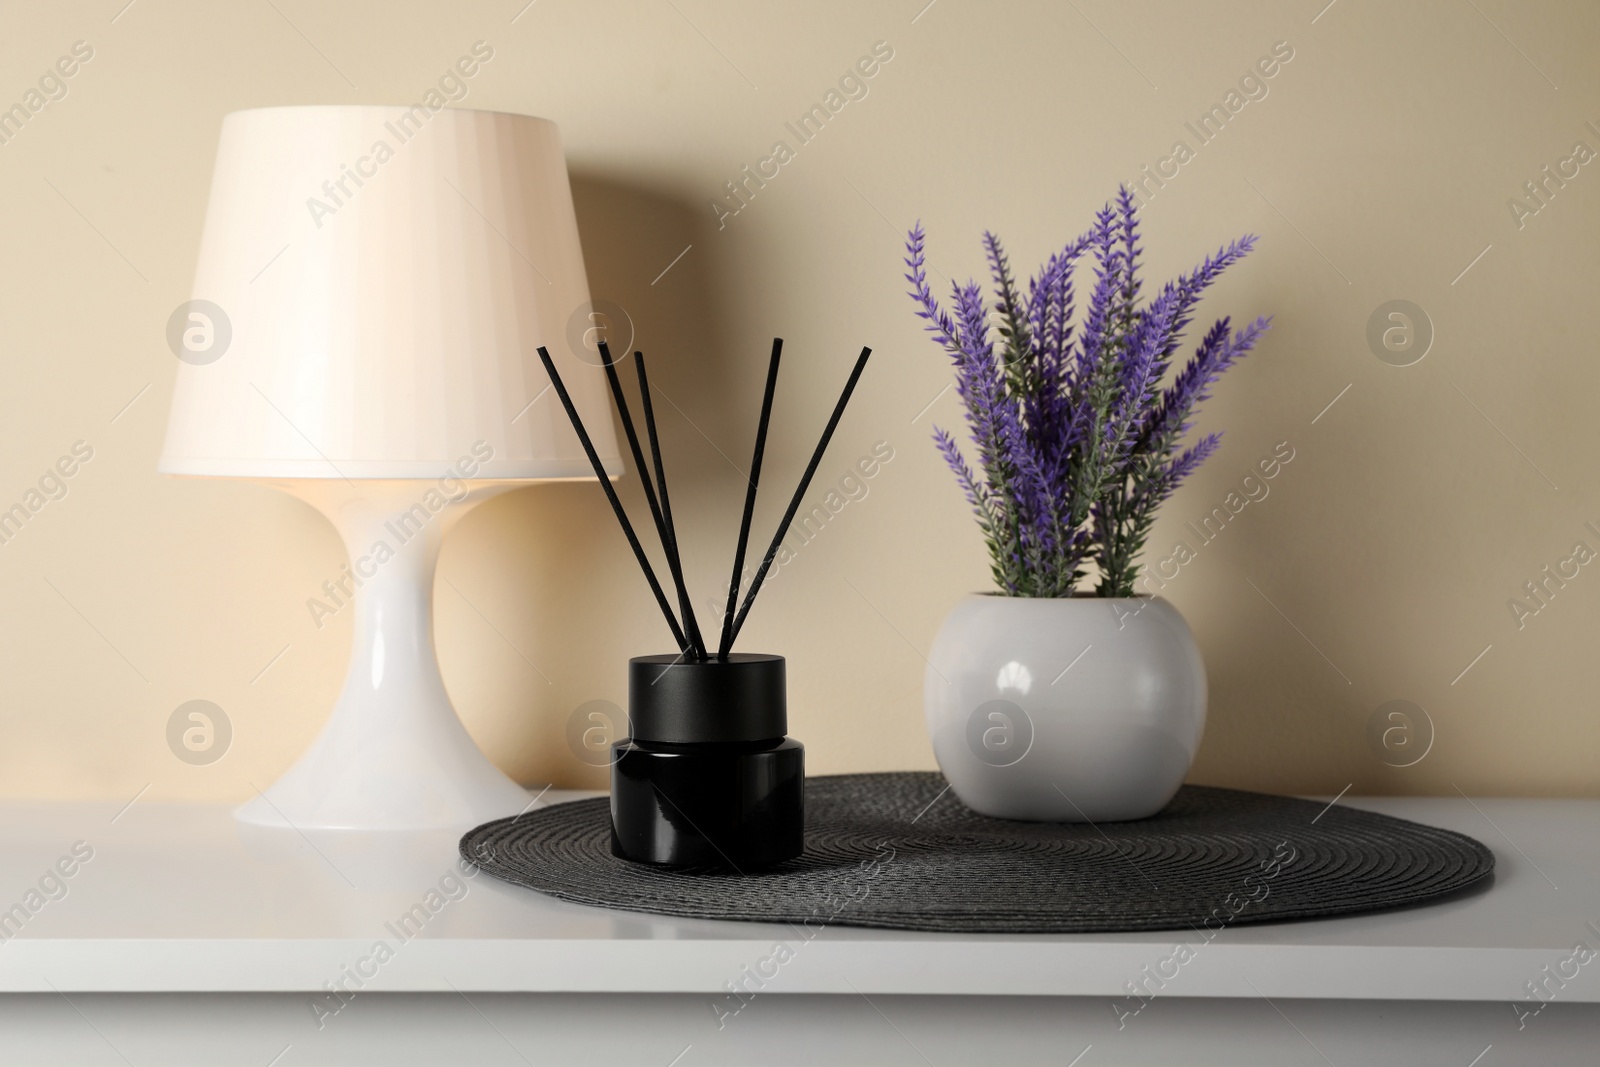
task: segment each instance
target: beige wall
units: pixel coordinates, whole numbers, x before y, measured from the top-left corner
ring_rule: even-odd
[[[1600,150],[1600,7],[1587,3],[1337,1],[1161,5],[936,2],[781,5],[717,3],[469,3],[185,2],[98,2],[8,6],[0,26],[0,102],[11,103],[80,39],[94,50],[57,100],[0,149],[6,233],[0,260],[0,508],[15,502],[78,440],[94,450],[69,487],[0,551],[0,794],[239,799],[276,776],[316,733],[335,697],[349,648],[348,612],[316,629],[305,602],[343,561],[333,530],[305,505],[251,484],[171,481],[154,474],[175,366],[162,330],[191,280],[218,122],[227,110],[283,103],[411,101],[478,39],[495,48],[463,105],[545,115],[563,125],[593,291],[628,308],[667,397],[665,433],[691,580],[703,604],[726,578],[741,488],[726,454],[747,454],[771,335],[789,345],[759,529],[768,531],[858,346],[878,353],[820,471],[814,498],[881,440],[895,457],[764,593],[744,646],[790,656],[792,725],[817,772],[934,766],[921,721],[921,655],[951,603],[988,580],[980,539],[927,438],[931,422],[958,425],[949,379],[901,291],[900,235],[918,216],[929,226],[936,269],[960,278],[981,270],[978,233],[994,227],[1026,268],[1079,229],[1119,182],[1156,162],[1279,41],[1294,57],[1147,205],[1150,277],[1166,277],[1243,230],[1262,234],[1260,250],[1214,291],[1207,314],[1276,315],[1274,330],[1206,408],[1202,429],[1227,429],[1224,449],[1169,505],[1152,541],[1162,554],[1281,441],[1296,458],[1167,588],[1198,634],[1211,673],[1211,719],[1194,780],[1271,790],[1595,795],[1599,786],[1600,566],[1585,566],[1520,628],[1507,601],[1583,542],[1600,551],[1593,401],[1600,383],[1594,328],[1600,164],[1587,165],[1519,228],[1507,201],[1581,140]],[[563,740],[569,712],[587,699],[624,700],[624,658],[667,648],[667,636],[595,486],[570,484],[518,491],[471,514],[447,541],[438,591],[438,642],[448,685],[475,737],[521,781],[600,784]],[[709,202],[814,102],[880,40],[894,58],[739,214],[719,224]],[[180,763],[164,741],[169,713],[194,697],[223,706],[236,733],[226,758],[203,768]],[[1437,334],[1427,358],[1405,369],[1379,362],[1364,337],[1373,309],[1397,298],[1425,308]],[[1366,740],[1373,709],[1399,698],[1426,708],[1437,739],[1417,766],[1389,768]]]

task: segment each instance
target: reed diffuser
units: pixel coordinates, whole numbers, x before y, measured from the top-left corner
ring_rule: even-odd
[[[741,583],[782,350],[782,339],[773,340],[727,600],[714,652],[702,633],[685,584],[644,357],[636,350],[634,359],[651,462],[647,461],[608,344],[599,343],[602,362],[667,565],[681,616],[675,613],[546,348],[537,350],[677,645],[678,653],[635,657],[629,661],[629,737],[614,743],[611,764],[612,852],[629,861],[683,867],[702,866],[743,870],[779,863],[802,853],[804,824],[804,747],[787,735],[785,660],[781,655],[733,652],[733,647],[871,353],[867,347],[861,351],[773,537],[740,603]]]

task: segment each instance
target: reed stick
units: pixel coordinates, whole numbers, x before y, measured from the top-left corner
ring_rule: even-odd
[[[818,466],[871,353],[871,349],[864,346],[839,398],[766,554],[746,594],[733,626],[731,639],[736,640],[749,611]]]
[[[632,526],[565,386],[546,347],[539,345],[537,352],[547,371],[591,465],[622,528],[680,650],[687,655],[690,651],[690,644],[673,613],[662,588]]]
[[[649,509],[660,540],[664,547],[667,540],[663,517],[647,463],[616,368],[615,361],[606,342],[602,340],[598,344],[602,362]]]
[[[681,615],[689,642],[698,659],[706,659],[706,649],[685,583],[672,515],[665,473],[643,353],[636,350],[634,357],[648,439],[655,467],[655,477],[663,523],[661,535],[669,566],[678,593]]]
[[[760,476],[783,343],[781,338],[774,338],[755,440],[750,472],[717,655],[719,659],[727,659],[733,640],[733,626]]]

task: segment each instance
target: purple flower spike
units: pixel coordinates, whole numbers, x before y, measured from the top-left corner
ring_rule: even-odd
[[[1234,333],[1225,317],[1206,332],[1189,361],[1174,375],[1169,374],[1200,297],[1222,272],[1253,249],[1255,238],[1248,235],[1222,248],[1142,304],[1138,272],[1142,256],[1136,203],[1126,187],[1097,213],[1094,226],[1049,259],[1024,286],[1018,284],[1001,240],[985,232],[983,246],[995,289],[992,305],[977,282],[953,285],[948,309],[934,297],[927,278],[926,235],[919,222],[908,234],[905,277],[925,327],[952,360],[976,459],[971,465],[953,435],[936,427],[933,438],[979,521],[997,586],[1007,595],[1053,597],[1072,595],[1092,561],[1100,575],[1097,596],[1132,596],[1141,552],[1161,503],[1221,445],[1215,432],[1184,448],[1196,411],[1224,372],[1252,349],[1270,322],[1261,317]],[[1092,259],[1096,278],[1081,323],[1074,320],[1074,270],[1085,257]]]

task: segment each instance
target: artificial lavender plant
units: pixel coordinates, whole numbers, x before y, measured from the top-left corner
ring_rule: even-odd
[[[976,282],[952,286],[951,309],[940,306],[928,283],[924,231],[919,223],[909,234],[906,263],[918,314],[955,363],[957,392],[964,403],[978,468],[975,472],[952,434],[935,427],[934,439],[974,509],[988,547],[996,583],[1007,596],[1059,597],[1073,594],[1092,561],[1099,575],[1096,596],[1132,597],[1142,550],[1160,503],[1219,446],[1220,433],[1209,434],[1181,451],[1197,407],[1223,372],[1249,350],[1269,324],[1263,317],[1234,333],[1226,316],[1211,326],[1188,363],[1167,383],[1168,372],[1202,293],[1226,268],[1251,250],[1254,236],[1240,238],[1141,303],[1139,234],[1134,199],[1126,187],[1096,215],[1095,225],[1048,260],[1022,291],[998,238],[986,232],[984,242],[996,289],[991,305]],[[1083,321],[1075,321],[1073,271],[1085,256],[1093,259],[1095,283]]]

